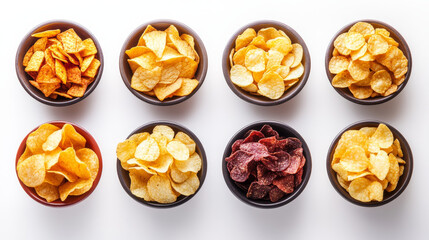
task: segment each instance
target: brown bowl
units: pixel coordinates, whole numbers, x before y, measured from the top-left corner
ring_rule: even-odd
[[[150,104],[164,106],[177,104],[186,100],[193,96],[203,84],[208,70],[208,56],[202,40],[200,38],[193,30],[183,23],[171,20],[155,20],[141,25],[131,33],[124,43],[119,56],[119,67],[122,79],[127,88],[138,98]],[[132,72],[127,60],[129,59],[125,52],[127,50],[137,46],[140,37],[148,25],[150,25],[159,30],[166,30],[170,25],[174,25],[178,30],[180,34],[186,33],[194,37],[195,43],[195,49],[200,58],[200,62],[194,78],[198,80],[199,82],[198,86],[194,89],[192,93],[186,96],[179,97],[177,96],[160,101],[154,96],[148,95],[136,90],[131,87]]]
[[[291,99],[295,96],[302,90],[306,83],[310,74],[311,64],[310,55],[307,47],[304,41],[297,32],[287,25],[276,21],[265,20],[251,23],[241,28],[236,32],[233,35],[228,42],[224,50],[222,60],[222,67],[225,80],[230,88],[237,96],[246,101],[257,105],[270,106],[281,104]],[[252,28],[256,31],[268,27],[273,27],[279,30],[283,30],[289,37],[293,43],[299,43],[303,48],[303,54],[302,63],[305,69],[304,74],[300,77],[300,81],[285,92],[282,97],[276,100],[272,100],[262,96],[253,95],[232,83],[230,76],[231,65],[229,59],[229,55],[231,51],[235,46],[235,39],[248,28]]]
[[[329,45],[325,55],[325,68],[328,80],[332,87],[343,97],[350,101],[358,104],[367,105],[371,105],[380,104],[388,101],[392,99],[398,95],[405,87],[411,75],[412,65],[412,59],[411,52],[405,40],[396,29],[389,25],[383,22],[375,20],[360,20],[351,23],[345,26],[339,31],[335,35],[332,39]],[[404,82],[399,86],[396,92],[386,97],[382,96],[372,98],[364,99],[359,99],[355,98],[348,88],[336,88],[332,86],[331,82],[335,74],[330,73],[329,68],[329,62],[332,57],[332,55],[334,48],[333,44],[336,38],[341,34],[348,31],[353,25],[358,22],[366,22],[372,24],[376,28],[384,28],[390,32],[392,38],[399,43],[399,47],[404,53],[408,60],[408,72],[406,73]]]
[[[128,171],[122,168],[121,163],[119,159],[117,159],[117,172],[119,180],[123,188],[128,195],[135,200],[140,203],[147,206],[157,208],[169,208],[178,206],[188,201],[196,195],[201,188],[205,180],[206,175],[207,171],[207,158],[202,144],[199,140],[195,134],[185,127],[177,123],[169,121],[158,121],[145,124],[139,127],[132,132],[130,134],[127,139],[133,135],[139,133],[143,132],[147,132],[151,133],[154,127],[158,125],[166,125],[172,128],[176,134],[179,130],[189,135],[193,139],[196,144],[196,148],[195,152],[199,154],[201,158],[202,162],[202,166],[200,170],[197,175],[201,184],[195,193],[189,196],[185,196],[183,195],[179,196],[175,202],[166,204],[146,201],[142,198],[137,197],[131,192],[130,187],[131,182]]]
[[[284,206],[299,196],[305,188],[310,178],[312,167],[312,162],[309,148],[302,136],[298,132],[288,125],[279,122],[271,121],[258,121],[260,122],[255,122],[239,130],[231,139],[226,146],[224,152],[222,160],[222,170],[224,179],[227,186],[232,193],[236,197],[241,201],[251,206],[259,208],[274,208]],[[306,160],[303,170],[302,182],[298,185],[293,192],[282,197],[279,201],[275,202],[259,199],[251,199],[246,197],[247,192],[234,181],[230,176],[225,159],[226,158],[231,155],[232,150],[232,146],[236,140],[243,139],[246,133],[251,130],[260,130],[266,123],[278,132],[281,137],[295,137],[302,141],[303,154]]]
[[[101,177],[103,165],[101,152],[97,143],[90,133],[83,128],[73,123],[68,122],[64,121],[51,121],[53,122],[46,122],[61,128],[65,124],[69,124],[73,126],[79,134],[80,134],[87,140],[86,147],[91,149],[97,154],[99,161],[99,170],[96,178],[90,190],[83,194],[78,196],[68,196],[65,201],[57,200],[52,202],[48,202],[37,194],[34,188],[25,186],[19,178],[16,170],[18,161],[20,157],[24,152],[26,148],[26,143],[28,136],[38,128],[33,129],[22,141],[18,149],[16,156],[15,170],[19,182],[24,191],[33,199],[39,203],[47,206],[54,207],[63,207],[72,205],[82,201],[85,199],[94,191],[98,184]]]
[[[326,165],[328,176],[331,183],[335,190],[345,199],[350,202],[359,206],[368,207],[375,207],[383,205],[389,203],[395,199],[404,191],[408,184],[411,178],[413,170],[413,157],[411,149],[408,143],[403,135],[396,129],[392,126],[386,123],[379,121],[360,121],[350,125],[344,129],[336,136],[331,145],[328,151]],[[385,191],[383,200],[379,202],[375,201],[367,202],[362,202],[355,199],[350,196],[350,195],[339,183],[336,176],[337,173],[331,168],[331,163],[335,149],[343,133],[349,130],[357,130],[363,127],[377,127],[381,123],[385,124],[390,130],[393,134],[394,138],[397,138],[400,142],[403,153],[403,158],[406,162],[403,175],[400,178],[397,187],[394,191],[390,192]]]
[[[67,106],[79,102],[91,94],[100,82],[103,71],[104,63],[104,59],[101,47],[97,40],[87,29],[76,23],[62,20],[54,20],[39,25],[33,29],[26,35],[24,37],[18,48],[15,61],[15,64],[17,76],[22,86],[30,96],[42,103],[53,106]],[[96,46],[98,51],[96,57],[100,62],[100,66],[97,75],[92,83],[88,87],[86,91],[82,97],[70,99],[62,98],[52,99],[44,96],[44,94],[29,83],[29,80],[32,80],[31,76],[24,71],[23,60],[24,56],[29,48],[37,41],[37,38],[31,37],[31,34],[43,31],[55,29],[60,29],[62,32],[68,29],[72,27],[75,31],[82,39],[91,38]]]

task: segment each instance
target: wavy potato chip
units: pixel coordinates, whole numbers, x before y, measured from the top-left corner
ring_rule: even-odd
[[[334,44],[335,49],[342,55],[346,56],[350,54],[351,52],[351,50],[350,49],[346,47],[345,40],[347,36],[347,33],[342,33],[335,39]]]
[[[341,72],[334,76],[331,83],[334,87],[339,88],[346,88],[350,86],[353,82],[354,81],[348,70],[345,70]]]
[[[392,86],[392,82],[390,74],[386,71],[385,70],[382,70],[375,72],[371,80],[371,87],[374,91],[378,93],[383,94]]]
[[[351,61],[348,67],[348,70],[353,79],[357,81],[362,80],[363,80],[368,77],[370,73],[369,64],[370,63],[363,61],[357,60],[355,61]]]
[[[181,88],[183,82],[183,78],[178,78],[176,81],[170,84],[157,84],[154,89],[154,92],[157,98],[162,101],[167,98],[173,94],[178,90]]]
[[[247,51],[247,52],[245,56],[245,67],[249,70],[253,72],[260,72],[265,70],[266,64],[266,59],[265,52],[261,49],[254,49]]]
[[[373,34],[375,35],[371,35],[368,40],[368,51],[374,56],[386,53],[389,47],[388,43],[384,39],[383,37],[377,34]]]
[[[368,169],[369,162],[365,152],[364,148],[363,148],[359,146],[353,146],[349,148],[348,148],[342,157],[341,156],[340,162],[343,167],[346,171],[353,172],[359,172],[364,171],[367,167]]]

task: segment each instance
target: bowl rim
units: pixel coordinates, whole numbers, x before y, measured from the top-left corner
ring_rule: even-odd
[[[223,52],[222,59],[222,69],[225,81],[229,87],[237,96],[245,101],[256,105],[265,106],[273,106],[278,105],[284,103],[288,101],[297,95],[303,89],[307,82],[311,71],[311,59],[309,51],[307,46],[305,42],[301,36],[291,27],[282,22],[277,21],[273,20],[259,20],[250,23],[240,28],[231,36],[226,45]],[[238,35],[242,34],[245,29],[250,28],[254,28],[262,25],[268,25],[277,29],[285,29],[293,35],[299,41],[295,42],[298,43],[302,46],[303,50],[303,59],[305,59],[304,69],[304,73],[301,79],[296,88],[289,92],[288,93],[289,89],[284,93],[282,97],[276,100],[265,100],[255,99],[249,96],[251,94],[240,90],[232,82],[229,74],[230,70],[229,55],[231,50],[235,45],[235,41]]]
[[[160,120],[158,121],[152,121],[144,124],[138,127],[129,134],[126,139],[130,137],[134,134],[144,132],[148,128],[154,127],[158,125],[166,125],[180,130],[189,135],[193,139],[196,144],[197,149],[200,151],[200,155],[202,162],[202,167],[199,173],[201,174],[200,181],[200,185],[194,194],[187,196],[183,196],[183,198],[179,199],[172,203],[168,203],[166,204],[154,202],[149,202],[132,194],[129,187],[125,182],[123,176],[123,172],[129,172],[122,168],[120,160],[117,157],[116,162],[116,170],[119,181],[122,187],[127,194],[136,201],[146,206],[154,208],[162,209],[166,209],[176,207],[183,204],[187,202],[195,196],[199,192],[203,185],[206,177],[207,171],[207,156],[204,149],[203,145],[196,135],[192,131],[180,124],[172,121],[166,120]]]
[[[119,68],[121,77],[125,85],[131,93],[138,98],[150,104],[160,106],[168,106],[178,104],[192,97],[200,88],[204,82],[207,74],[208,68],[208,55],[206,49],[202,40],[196,32],[191,28],[187,25],[181,22],[175,20],[167,19],[156,19],[158,20],[153,20],[140,25],[131,32],[126,39],[123,44],[121,48],[121,52],[119,54]],[[142,93],[136,90],[131,87],[131,79],[128,79],[126,73],[128,67],[130,66],[123,64],[123,60],[128,57],[125,53],[127,46],[132,39],[137,35],[141,35],[145,29],[149,25],[157,25],[159,24],[167,24],[177,26],[186,30],[181,33],[187,33],[193,37],[201,50],[201,52],[198,52],[200,59],[199,65],[196,73],[201,70],[201,76],[198,78],[194,77],[200,82],[197,86],[189,95],[165,100],[166,101],[161,101],[157,99]],[[194,51],[197,51],[196,47]]]
[[[97,39],[88,29],[81,25],[73,21],[66,20],[62,19],[52,20],[46,21],[34,27],[24,36],[19,45],[16,53],[15,62],[15,68],[17,77],[21,85],[28,94],[32,97],[38,101],[42,103],[50,106],[59,107],[68,106],[76,103],[81,101],[90,95],[95,89],[98,85],[101,79],[103,73],[104,67],[104,57],[100,43]],[[54,99],[50,99],[45,97],[41,97],[34,93],[38,89],[30,89],[23,81],[29,81],[29,78],[23,80],[20,76],[21,70],[24,74],[28,75],[24,70],[20,68],[20,63],[23,59],[19,59],[20,52],[25,51],[25,52],[29,49],[24,49],[24,45],[26,44],[27,40],[32,38],[31,35],[39,29],[50,24],[62,24],[60,25],[68,24],[81,29],[92,39],[97,48],[98,53],[99,57],[100,65],[98,72],[92,83],[88,87],[82,97],[76,97],[59,102]]]
[[[28,196],[37,202],[43,205],[50,207],[66,207],[74,205],[81,202],[90,196],[94,191],[100,181],[103,169],[102,153],[94,137],[84,128],[77,124],[66,121],[60,120],[55,120],[42,123],[28,133],[23,139],[20,144],[17,152],[14,166],[16,175],[19,183]],[[67,199],[64,203],[63,201],[57,202],[58,200],[52,202],[48,202],[43,198],[39,196],[34,192],[30,189],[34,189],[23,184],[18,175],[17,168],[17,164],[20,157],[25,150],[26,146],[26,141],[29,135],[39,128],[42,124],[51,124],[56,126],[61,125],[70,124],[75,128],[77,132],[83,135],[82,132],[86,135],[85,139],[89,138],[94,141],[94,146],[90,149],[94,151],[97,155],[99,163],[99,169],[96,177],[90,190],[83,194],[78,196],[69,196],[75,199],[67,203]]]
[[[396,97],[405,87],[408,81],[411,76],[412,68],[412,55],[409,47],[406,41],[400,33],[394,28],[390,25],[384,22],[378,20],[368,19],[362,19],[350,23],[344,26],[337,32],[335,34],[329,43],[325,55],[325,70],[330,86],[339,94],[344,98],[354,103],[365,105],[374,105],[384,103]],[[351,93],[345,92],[340,89],[336,88],[332,86],[331,82],[333,78],[333,74],[330,73],[329,68],[329,62],[332,57],[332,52],[334,48],[333,44],[336,38],[341,34],[348,31],[352,26],[359,22],[366,22],[371,24],[376,24],[384,26],[388,31],[392,33],[397,37],[397,41],[404,46],[403,51],[408,60],[408,70],[406,74],[404,82],[398,87],[397,91],[392,94],[388,96],[376,97],[378,98],[359,99],[355,98]]]
[[[413,156],[411,148],[405,137],[401,133],[401,132],[391,125],[383,121],[375,120],[362,120],[353,123],[347,126],[338,133],[333,140],[328,150],[326,161],[326,168],[328,177],[331,184],[338,194],[349,202],[362,207],[376,207],[384,205],[396,199],[405,190],[409,183],[411,179],[413,171]],[[385,196],[381,202],[372,201],[370,202],[362,202],[352,198],[348,193],[346,194],[345,190],[341,188],[338,185],[335,172],[331,169],[331,156],[333,153],[335,148],[343,133],[349,130],[355,129],[367,126],[377,126],[380,124],[384,124],[390,129],[394,136],[394,138],[398,138],[400,141],[402,150],[407,152],[408,157],[407,161],[406,161],[409,167],[407,172],[404,172],[405,179],[402,185],[398,185],[391,196],[385,198]]]
[[[226,184],[228,188],[235,197],[241,201],[253,207],[262,208],[274,208],[281,207],[289,203],[295,199],[303,192],[309,181],[311,175],[312,167],[312,163],[310,150],[306,142],[302,136],[293,128],[286,124],[282,123],[278,121],[270,120],[264,120],[260,121],[257,121],[249,124],[239,130],[231,137],[226,146],[223,155],[221,163],[223,177]],[[271,125],[274,129],[278,128],[282,128],[292,133],[294,135],[289,137],[295,137],[302,141],[302,145],[303,151],[306,158],[306,162],[304,166],[304,170],[305,172],[300,185],[290,194],[285,195],[282,200],[273,203],[268,201],[266,202],[261,202],[258,200],[249,199],[238,190],[238,187],[230,177],[229,172],[227,169],[226,164],[225,158],[228,157],[231,151],[231,147],[236,140],[241,138],[248,130],[255,129],[256,126],[262,126],[266,124]]]

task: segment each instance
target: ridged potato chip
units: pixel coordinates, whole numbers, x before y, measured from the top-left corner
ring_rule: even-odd
[[[347,36],[347,33],[342,33],[336,38],[334,42],[334,46],[338,51],[340,54],[346,56],[350,54],[351,52],[351,50],[350,49],[346,47],[345,40]]]
[[[386,53],[389,47],[387,41],[385,41],[383,37],[377,34],[373,34],[368,40],[368,51],[374,56]]]
[[[353,84],[349,86],[350,93],[351,92],[355,98],[360,99],[364,99],[369,98],[373,93],[373,89],[372,91],[371,87],[362,86],[358,86],[354,84]]]
[[[345,132],[344,132],[341,137],[338,143],[334,153],[334,158],[341,158],[347,150],[349,148],[353,146],[360,146],[364,148],[366,148],[368,137],[364,134],[358,130],[349,130]]]
[[[349,70],[345,70],[341,72],[334,76],[331,83],[334,87],[339,88],[346,88],[350,86],[354,81],[349,72],[347,71]]]
[[[361,34],[366,38],[367,38],[373,34],[376,33],[373,26],[369,23],[363,22],[358,22],[352,26],[349,30],[349,32],[356,32]]]
[[[350,74],[355,81],[363,80],[368,77],[370,73],[369,64],[368,62],[357,60],[353,61],[351,61],[348,67],[348,70]]]

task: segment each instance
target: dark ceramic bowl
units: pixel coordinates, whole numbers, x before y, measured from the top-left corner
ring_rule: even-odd
[[[193,30],[184,24],[173,20],[155,20],[141,25],[131,33],[124,43],[119,56],[119,67],[122,79],[127,88],[138,98],[150,104],[164,106],[177,104],[186,100],[193,96],[203,84],[208,70],[208,56],[202,40],[200,38]],[[136,90],[131,87],[132,72],[127,60],[129,59],[125,52],[127,50],[137,46],[140,37],[148,25],[151,25],[158,30],[166,30],[170,25],[174,25],[178,30],[180,34],[186,33],[194,37],[195,43],[195,49],[200,58],[200,62],[194,78],[198,80],[199,83],[192,93],[186,96],[179,97],[177,96],[160,101],[154,96],[148,95]]]
[[[235,197],[236,197],[243,202],[252,206],[260,208],[274,208],[283,206],[295,199],[302,193],[308,182],[311,174],[312,164],[310,151],[305,141],[299,133],[288,125],[279,122],[271,121],[258,121],[260,122],[255,122],[243,128],[236,133],[226,145],[222,160],[222,170],[224,179],[228,187]],[[262,200],[250,199],[246,197],[246,191],[237,185],[234,180],[231,179],[225,159],[226,158],[231,155],[232,150],[231,148],[234,142],[239,139],[243,139],[245,134],[250,130],[260,130],[266,123],[279,133],[280,137],[294,137],[300,139],[302,143],[303,153],[306,159],[306,162],[304,166],[304,170],[301,183],[291,194],[287,194],[277,202],[273,202],[266,200]]]
[[[102,172],[103,167],[102,158],[101,152],[97,143],[90,133],[83,128],[73,123],[68,122],[64,121],[53,121],[48,123],[54,125],[60,128],[67,123],[73,126],[79,134],[80,134],[85,138],[87,142],[85,147],[92,149],[97,155],[99,160],[99,170],[96,178],[90,190],[83,194],[78,196],[68,196],[64,202],[58,199],[58,200],[52,202],[48,202],[37,194],[34,188],[28,187],[22,183],[18,176],[16,169],[18,161],[20,157],[24,152],[26,147],[26,143],[28,136],[38,128],[33,129],[22,141],[17,152],[16,157],[15,170],[20,184],[24,190],[31,198],[40,203],[47,206],[54,207],[63,207],[72,205],[82,201],[88,197],[94,191],[98,184],[100,180]]]
[[[411,149],[408,143],[403,135],[396,129],[390,125],[384,122],[378,121],[360,121],[350,125],[344,129],[336,136],[331,145],[328,151],[326,165],[328,176],[331,183],[334,188],[342,197],[350,202],[359,206],[368,207],[375,207],[383,205],[389,203],[395,199],[404,191],[408,184],[411,178],[413,170],[413,158]],[[390,192],[384,191],[384,197],[381,202],[373,201],[365,203],[366,202],[361,202],[351,197],[350,195],[339,183],[336,176],[336,172],[331,168],[331,161],[337,145],[343,133],[349,130],[357,130],[363,127],[377,127],[381,123],[385,124],[390,130],[393,134],[394,138],[397,138],[400,142],[403,153],[403,158],[406,162],[403,175],[400,178],[397,187],[394,191]]]
[[[304,41],[297,32],[287,25],[283,23],[275,21],[264,20],[251,23],[241,28],[236,32],[233,35],[228,42],[224,50],[222,60],[222,67],[225,80],[230,88],[237,96],[246,101],[257,105],[270,106],[281,104],[291,99],[295,96],[302,90],[306,83],[310,74],[311,64],[310,55],[307,47]],[[299,43],[303,49],[303,54],[302,63],[305,69],[304,74],[300,78],[299,82],[287,90],[285,92],[282,97],[276,100],[272,100],[263,96],[254,95],[235,85],[230,78],[230,73],[231,65],[229,59],[229,55],[232,49],[235,48],[235,39],[248,28],[253,28],[256,32],[263,28],[267,28],[268,27],[273,27],[279,30],[283,30],[289,37],[293,43]]]
[[[345,26],[339,31],[335,35],[332,39],[328,46],[325,56],[325,67],[326,73],[328,77],[329,83],[341,96],[350,101],[358,104],[367,105],[371,105],[380,104],[388,101],[392,99],[398,95],[405,87],[411,75],[412,65],[412,59],[411,52],[405,40],[396,29],[389,25],[385,23],[375,20],[360,20],[349,24]],[[374,28],[384,28],[389,31],[392,38],[399,43],[399,48],[401,49],[408,60],[408,71],[405,75],[405,79],[403,83],[399,86],[396,92],[390,95],[385,97],[381,96],[372,98],[364,99],[359,99],[355,98],[348,88],[336,88],[332,86],[331,82],[335,75],[329,72],[329,62],[332,57],[333,49],[334,51],[334,42],[337,37],[341,34],[348,31],[353,25],[358,22],[366,22],[372,24]]]
[[[131,183],[128,171],[122,168],[121,163],[119,159],[117,159],[117,172],[119,180],[123,188],[128,195],[135,200],[140,203],[147,206],[157,208],[169,208],[178,206],[190,200],[194,196],[196,195],[203,185],[206,176],[207,170],[207,158],[202,144],[199,140],[195,134],[185,127],[176,123],[168,121],[159,121],[155,122],[151,122],[143,125],[131,132],[127,139],[133,135],[139,133],[143,132],[147,132],[152,133],[153,128],[158,125],[166,125],[172,128],[175,133],[181,131],[187,134],[195,141],[196,145],[196,152],[200,155],[202,162],[202,166],[200,170],[197,175],[201,184],[195,193],[189,196],[179,196],[175,202],[171,203],[165,204],[154,202],[149,202],[132,194],[130,190],[130,183]]]
[[[30,96],[42,103],[53,106],[67,106],[79,102],[91,94],[100,82],[102,76],[104,64],[104,59],[101,46],[96,38],[87,29],[76,23],[62,20],[54,20],[39,25],[30,31],[23,39],[18,48],[15,61],[15,64],[17,76],[22,86]],[[86,91],[82,97],[70,99],[62,98],[52,99],[44,96],[44,94],[29,83],[29,80],[32,80],[31,76],[26,73],[23,64],[23,58],[29,48],[36,42],[38,38],[31,37],[31,34],[48,30],[59,29],[63,31],[67,30],[72,27],[82,40],[87,38],[91,38],[96,46],[98,51],[95,57],[100,61],[100,66],[97,74],[93,82],[88,86]]]

